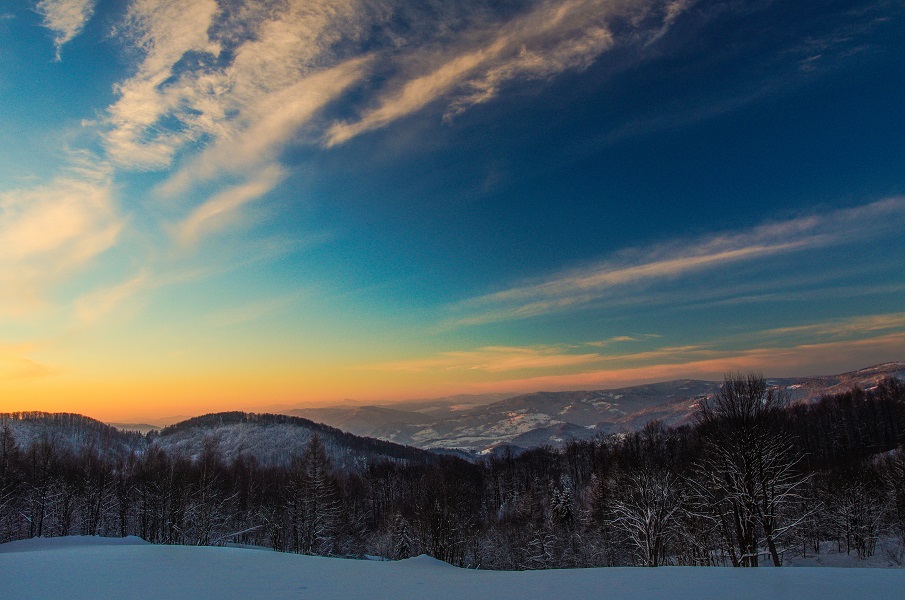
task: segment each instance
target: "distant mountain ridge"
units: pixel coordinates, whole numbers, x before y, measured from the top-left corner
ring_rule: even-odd
[[[528,448],[546,445],[560,445],[574,439],[589,439],[598,435],[638,430],[651,420],[660,420],[672,426],[688,422],[701,400],[711,397],[719,391],[720,382],[685,379],[608,390],[537,392],[510,397],[488,404],[456,406],[440,400],[436,406],[426,401],[416,405],[333,407],[289,410],[285,413],[322,422],[354,433],[427,449],[455,448],[477,453],[487,452],[500,445]],[[768,379],[769,384],[783,390],[792,401],[806,401],[858,387],[870,389],[885,377],[905,378],[905,362],[890,362],[850,372],[829,376]]]

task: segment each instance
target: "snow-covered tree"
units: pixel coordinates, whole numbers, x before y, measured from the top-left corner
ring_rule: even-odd
[[[415,541],[412,534],[410,523],[401,514],[397,514],[393,526],[391,539],[392,545],[393,558],[398,559],[408,558],[414,555],[415,551]]]

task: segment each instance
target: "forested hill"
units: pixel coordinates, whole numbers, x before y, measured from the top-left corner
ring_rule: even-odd
[[[54,451],[78,454],[88,451],[111,457],[121,457],[136,453],[141,454],[152,448],[160,448],[172,456],[196,460],[206,445],[215,447],[222,459],[230,462],[241,456],[254,459],[260,464],[270,466],[286,466],[294,458],[304,454],[306,446],[313,435],[320,437],[334,466],[339,469],[359,471],[375,460],[429,463],[437,460],[437,455],[432,452],[376,439],[357,436],[329,426],[292,416],[235,412],[214,413],[193,418],[145,435],[130,431],[123,431],[86,416],[70,413],[18,412],[0,414],[0,428],[8,424],[18,446],[24,450],[38,444],[50,445]]]
[[[26,412],[0,413],[0,429],[8,425],[13,433],[20,447],[26,448],[38,442],[51,443],[59,449],[77,453],[89,449],[99,454],[110,455],[122,455],[143,447],[146,442],[144,436],[135,432],[123,431],[89,417],[73,413],[52,413],[31,411]]]
[[[148,434],[148,442],[176,455],[196,457],[201,453],[205,444],[215,442],[222,457],[228,461],[242,455],[250,457],[265,465],[286,465],[292,457],[302,455],[311,437],[315,435],[320,437],[334,465],[343,470],[360,470],[375,458],[429,464],[437,459],[437,455],[428,451],[372,438],[357,436],[329,426],[298,417],[284,415],[237,412],[221,412],[192,418]]]

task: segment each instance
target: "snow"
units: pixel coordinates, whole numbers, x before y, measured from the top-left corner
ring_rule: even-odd
[[[812,550],[803,556],[800,548],[795,553],[787,552],[784,559],[784,565],[799,567],[834,567],[857,568],[902,568],[905,563],[905,547],[899,539],[891,536],[881,536],[876,545],[875,551],[871,557],[859,558],[854,550],[848,553],[839,551],[834,542],[825,541],[820,543],[821,549],[820,554],[814,554]]]
[[[642,599],[665,598],[705,600],[712,599],[758,599],[845,598],[901,599],[905,588],[905,570],[892,569],[790,568],[745,569],[676,567],[646,568],[613,568],[519,572],[474,571],[456,568],[426,556],[395,562],[384,562],[303,556],[250,549],[151,545],[132,537],[121,540],[97,538],[55,538],[0,544],[0,598],[7,600],[56,598],[77,599],[99,598],[240,599],[393,599],[543,599],[577,597]]]
[[[70,536],[68,537],[34,538],[0,544],[0,554],[53,550],[59,548],[71,548],[89,546],[113,546],[136,545],[148,545],[148,542],[136,536],[129,536],[121,538],[108,538],[96,536]]]

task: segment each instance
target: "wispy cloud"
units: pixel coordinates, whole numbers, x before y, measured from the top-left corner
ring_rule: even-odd
[[[900,230],[905,224],[905,198],[892,198],[863,206],[761,225],[749,230],[727,233],[689,241],[681,241],[625,251],[611,259],[585,268],[559,274],[544,280],[461,301],[448,309],[453,314],[444,325],[454,327],[533,317],[583,306],[633,285],[677,278],[696,272],[719,269],[758,259],[816,248],[850,243],[863,238]]]
[[[492,10],[478,2],[471,11],[464,4],[453,21],[447,22],[453,9],[413,11],[403,3],[360,0],[332,1],[318,0],[304,3],[240,2],[221,12],[214,0],[185,3],[172,0],[139,0],[131,5],[126,23],[119,29],[145,54],[134,75],[116,87],[121,98],[108,110],[111,129],[105,136],[112,156],[126,166],[156,169],[168,166],[186,144],[231,139],[239,132],[253,129],[270,107],[292,99],[282,137],[288,136],[356,79],[364,81],[363,60],[370,64],[368,93],[363,96],[361,118],[333,124],[326,133],[327,144],[333,145],[422,109],[441,98],[446,102],[441,112],[449,116],[495,97],[506,82],[550,77],[564,71],[584,68],[616,43],[610,25],[616,19],[634,24],[633,35],[660,35],[687,6],[688,2],[577,0],[545,1],[528,11]],[[404,32],[392,17],[406,11]],[[327,84],[312,89],[305,81]]]
[[[87,127],[97,128],[106,154],[96,160],[110,170],[107,186],[124,171],[177,169],[155,189],[161,197],[177,197],[189,204],[182,219],[168,227],[179,246],[193,246],[204,236],[242,222],[242,207],[270,192],[289,172],[280,162],[283,149],[302,138],[309,144],[334,143],[387,124],[442,99],[441,112],[449,116],[497,96],[507,82],[551,77],[564,71],[584,68],[616,42],[610,27],[615,18],[632,25],[634,32],[650,36],[668,26],[685,5],[651,0],[612,2],[601,0],[563,0],[499,7],[478,3],[453,7],[411,7],[405,2],[360,0],[295,2],[238,0],[226,8],[215,0],[133,0],[112,32],[123,41],[134,63],[129,76],[113,86],[116,100]],[[71,38],[91,15],[94,0],[43,0],[39,6],[49,27],[61,33],[58,45]],[[74,311],[83,322],[98,318],[88,307],[88,297],[99,305],[116,305],[149,281],[129,280],[80,300]],[[332,125],[323,112],[342,99],[340,114],[358,111],[359,119]],[[119,230],[114,228],[92,234],[95,255],[113,244]],[[53,235],[66,237],[66,227],[90,227],[69,214],[66,225],[46,233],[44,243],[54,244]],[[93,252],[87,247],[66,253],[73,258]],[[4,235],[24,235],[24,222]],[[18,305],[34,304],[34,298]]]
[[[87,263],[116,244],[125,222],[115,208],[112,183],[109,174],[83,172],[59,177],[48,185],[0,193],[0,260],[0,314],[19,315],[30,313],[45,305],[46,297],[50,287],[85,267]]]
[[[707,359],[720,355],[719,351],[706,345],[667,346],[631,353],[617,353],[589,352],[588,348],[599,348],[599,343],[592,342],[584,344],[560,344],[537,346],[491,346],[471,350],[443,352],[429,358],[387,362],[370,365],[366,368],[380,371],[419,372],[482,371],[488,373],[499,373],[511,371],[555,372],[596,370],[605,365],[620,366],[692,359]]]
[[[236,218],[237,211],[244,205],[261,197],[273,189],[284,177],[284,172],[280,167],[271,166],[256,174],[247,181],[238,185],[228,188],[207,200],[197,208],[184,220],[174,228],[177,239],[184,245],[193,245],[205,234],[223,226]]]
[[[469,370],[489,372],[497,372],[561,368],[600,362],[603,357],[596,353],[575,354],[567,352],[567,348],[554,346],[536,346],[524,347],[502,346],[491,346],[468,351],[444,352],[430,358],[388,362],[371,365],[364,368],[381,371],[418,372],[436,371],[443,372]]]
[[[622,335],[616,336],[603,340],[588,342],[585,344],[588,346],[604,348],[617,344],[632,342],[640,342],[646,340],[654,339],[660,337],[658,334],[638,334],[636,335]]]
[[[113,285],[100,288],[80,297],[74,301],[74,314],[79,321],[84,324],[93,324],[111,313],[134,297],[140,291],[150,286],[150,279],[147,272],[143,272],[122,282]]]
[[[759,335],[770,338],[781,336],[802,336],[831,337],[835,338],[856,335],[873,334],[886,331],[900,331],[905,330],[905,313],[891,313],[889,314],[858,316],[818,323],[771,329],[760,333]]]
[[[191,186],[211,180],[218,176],[245,172],[277,161],[277,152],[293,139],[298,129],[321,109],[361,76],[363,65],[366,59],[354,59],[326,71],[310,75],[286,88],[267,95],[244,109],[241,122],[234,123],[229,134],[219,138],[164,183],[158,190],[165,195],[173,195],[184,191]]]
[[[635,34],[648,30],[659,36],[690,3],[684,2],[609,2],[602,0],[568,0],[557,2],[544,2],[532,10],[507,21],[475,23],[463,38],[440,48],[419,48],[416,56],[403,56],[401,69],[405,75],[398,77],[358,119],[335,123],[327,132],[327,145],[340,144],[361,133],[383,127],[396,120],[420,110],[442,99],[446,103],[442,111],[447,119],[473,106],[487,101],[498,95],[504,85],[510,82],[548,78],[566,71],[583,69],[617,43],[611,25],[616,18],[636,24]]]
[[[462,379],[461,372],[480,371],[481,389],[512,390],[566,389],[610,387],[667,379],[691,377],[718,379],[726,372],[752,370],[762,371],[770,376],[820,374],[817,367],[845,370],[853,365],[866,365],[900,358],[905,350],[905,312],[863,316],[855,316],[784,328],[779,328],[715,338],[685,345],[656,345],[657,336],[649,335],[638,351],[627,352],[620,348],[607,348],[610,342],[588,342],[581,344],[554,344],[538,346],[496,346],[456,351],[441,352],[425,358],[385,362],[364,366],[365,369],[405,374],[430,374],[438,378]],[[616,336],[612,341],[632,341],[628,336]]]
[[[139,0],[131,5],[125,22],[118,30],[142,52],[133,75],[114,88],[119,97],[100,122],[108,155],[120,170],[176,170],[155,188],[158,197],[179,199],[189,204],[190,211],[180,222],[166,226],[181,247],[194,246],[203,236],[243,222],[242,207],[270,192],[288,173],[279,160],[281,151],[298,136],[298,132],[324,108],[363,76],[369,56],[337,57],[333,46],[353,34],[361,19],[359,1],[291,3],[273,2],[240,2],[225,11],[213,0],[185,3],[172,0]],[[201,185],[207,198],[199,201]]]
[[[79,34],[94,12],[95,0],[42,0],[37,4],[36,9],[44,18],[43,25],[54,33],[54,41],[56,48],[56,59],[61,61],[61,54],[62,46]]]
[[[846,57],[870,50],[874,42],[869,34],[890,22],[903,8],[899,5],[881,0],[876,2],[869,3],[844,11],[844,17],[833,28],[816,35],[808,36],[800,44],[789,49],[786,53],[796,60],[801,71],[812,71],[836,68]]]
[[[763,346],[734,351],[710,351],[708,356],[677,354],[671,359],[640,365],[615,365],[607,368],[585,370],[577,373],[545,374],[516,379],[502,379],[480,384],[480,389],[487,391],[499,390],[580,389],[604,389],[672,379],[695,378],[719,381],[727,372],[759,371],[771,377],[830,374],[859,366],[875,364],[900,358],[905,347],[905,332],[896,332],[885,335],[863,339],[783,346]]]

